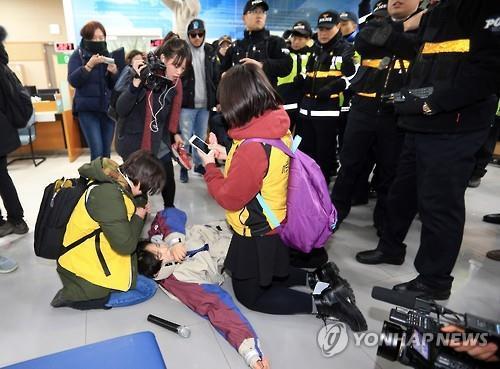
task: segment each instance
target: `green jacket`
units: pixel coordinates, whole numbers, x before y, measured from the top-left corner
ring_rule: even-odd
[[[136,247],[145,221],[135,214],[128,220],[123,196],[123,192],[132,200],[135,206],[144,206],[147,200],[143,196],[134,198],[130,192],[130,187],[118,170],[118,164],[107,158],[98,158],[78,169],[81,176],[98,181],[100,184],[91,190],[86,203],[89,215],[98,223],[113,249],[119,254],[132,254],[132,280],[131,289],[135,288],[137,273],[137,259],[135,253]],[[63,296],[65,300],[74,301],[87,301],[107,298],[112,290],[95,285],[65,269],[58,264],[57,270],[63,284]]]

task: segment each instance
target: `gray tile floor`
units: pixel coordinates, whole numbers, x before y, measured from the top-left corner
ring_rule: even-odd
[[[155,333],[168,368],[241,369],[246,367],[240,357],[207,322],[180,304],[171,300],[160,291],[148,302],[135,306],[107,311],[82,312],[64,308],[55,310],[48,304],[60,286],[53,262],[35,257],[33,250],[33,229],[44,186],[58,176],[76,176],[76,170],[87,158],[83,157],[71,164],[65,156],[54,156],[35,169],[29,161],[15,163],[9,169],[19,191],[31,231],[26,235],[0,238],[0,254],[14,258],[20,263],[17,272],[0,276],[0,367],[5,365],[97,341],[148,329]],[[485,258],[486,251],[500,248],[500,227],[482,222],[481,218],[485,213],[500,212],[500,168],[491,166],[481,186],[467,191],[467,221],[462,249],[454,272],[455,280],[452,297],[447,303],[450,308],[500,320],[500,264]],[[367,266],[356,263],[354,256],[356,252],[375,247],[377,239],[370,222],[373,202],[367,206],[353,208],[352,214],[328,244],[328,255],[341,267],[341,272],[351,283],[355,291],[359,307],[367,319],[369,331],[378,333],[392,306],[370,298],[371,288],[375,285],[388,287],[415,277],[415,271],[412,263],[419,241],[419,221],[414,223],[406,241],[409,246],[406,262],[401,266]],[[352,339],[345,351],[331,358],[324,358],[317,344],[317,334],[323,323],[311,316],[274,316],[252,312],[242,308],[259,335],[265,352],[274,368],[395,368],[399,365],[377,357],[375,347],[355,347]],[[177,206],[186,211],[192,224],[223,218],[223,212],[208,195],[201,177],[191,175],[189,184],[177,183]],[[189,339],[183,339],[146,321],[146,316],[151,313],[190,326],[193,333]],[[224,286],[232,293],[231,282],[227,281]]]

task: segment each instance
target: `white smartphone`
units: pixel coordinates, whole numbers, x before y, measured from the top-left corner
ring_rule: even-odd
[[[115,60],[114,58],[102,56],[102,61],[103,59],[104,63],[109,64],[115,64]]]
[[[189,143],[196,148],[200,149],[202,151],[206,154],[207,154],[211,151],[210,150],[207,143],[205,142],[197,136],[195,135],[194,135],[189,139]]]

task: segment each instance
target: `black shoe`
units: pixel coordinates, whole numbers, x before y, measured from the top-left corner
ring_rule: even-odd
[[[492,260],[499,261],[500,261],[500,250],[493,250],[488,252],[487,251],[486,257]]]
[[[384,254],[383,252],[377,249],[365,251],[356,254],[356,259],[359,263],[373,265],[385,263],[385,264],[402,265],[404,262],[404,256],[392,256]]]
[[[20,222],[13,223],[13,233],[18,234],[24,234],[28,233],[29,229],[29,228],[25,221],[23,220],[18,221]]]
[[[206,172],[205,167],[204,169],[203,165],[198,165],[194,167],[194,172],[202,176],[204,176],[204,175]]]
[[[360,311],[349,297],[349,292],[346,287],[342,286],[336,289],[329,287],[322,291],[321,295],[313,295],[314,301],[318,312],[317,316],[325,321],[328,319],[336,319],[348,325],[355,332],[367,331],[367,324],[365,319]]]
[[[468,187],[471,188],[478,188],[481,183],[481,177],[471,177],[468,182]]]
[[[187,183],[189,180],[188,173],[187,169],[183,168],[181,168],[180,171],[180,179],[181,183]]]
[[[346,286],[349,296],[353,303],[356,302],[354,293],[352,288],[347,280],[339,276],[339,269],[337,265],[333,262],[329,262],[316,269],[314,272],[308,273],[308,283],[311,289],[313,289],[318,281],[329,283],[332,288],[336,289],[342,286]]]
[[[483,221],[489,223],[496,224],[500,224],[500,214],[489,214],[484,216],[483,217]]]
[[[9,220],[0,225],[0,237],[2,237],[6,236],[10,234],[26,234],[29,230],[29,228],[25,221],[21,219],[20,221],[16,222]]]
[[[416,279],[410,281],[393,286],[393,290],[400,292],[404,292],[419,293],[418,297],[427,300],[447,300],[451,293],[451,289],[439,289],[430,287],[424,284]]]

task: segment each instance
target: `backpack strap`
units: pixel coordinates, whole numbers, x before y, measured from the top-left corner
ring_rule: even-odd
[[[259,142],[267,144],[277,148],[292,158],[295,156],[294,154],[298,147],[302,139],[299,135],[294,138],[291,149],[280,139],[273,139],[253,138],[247,139],[242,143],[249,142]],[[268,219],[272,229],[278,228],[281,224],[278,219],[274,213],[265,201],[265,200],[259,192],[256,196],[256,198],[262,208],[263,212]]]
[[[103,230],[99,227],[92,232],[78,239],[66,247],[64,247],[63,251],[60,256],[61,256],[78,246],[87,240],[93,237],[99,238],[99,236],[102,231]],[[90,192],[90,190],[99,185],[94,181],[89,181],[86,186],[86,189],[84,194],[85,198],[85,206],[88,213],[88,210],[86,206],[87,204],[88,196]]]

